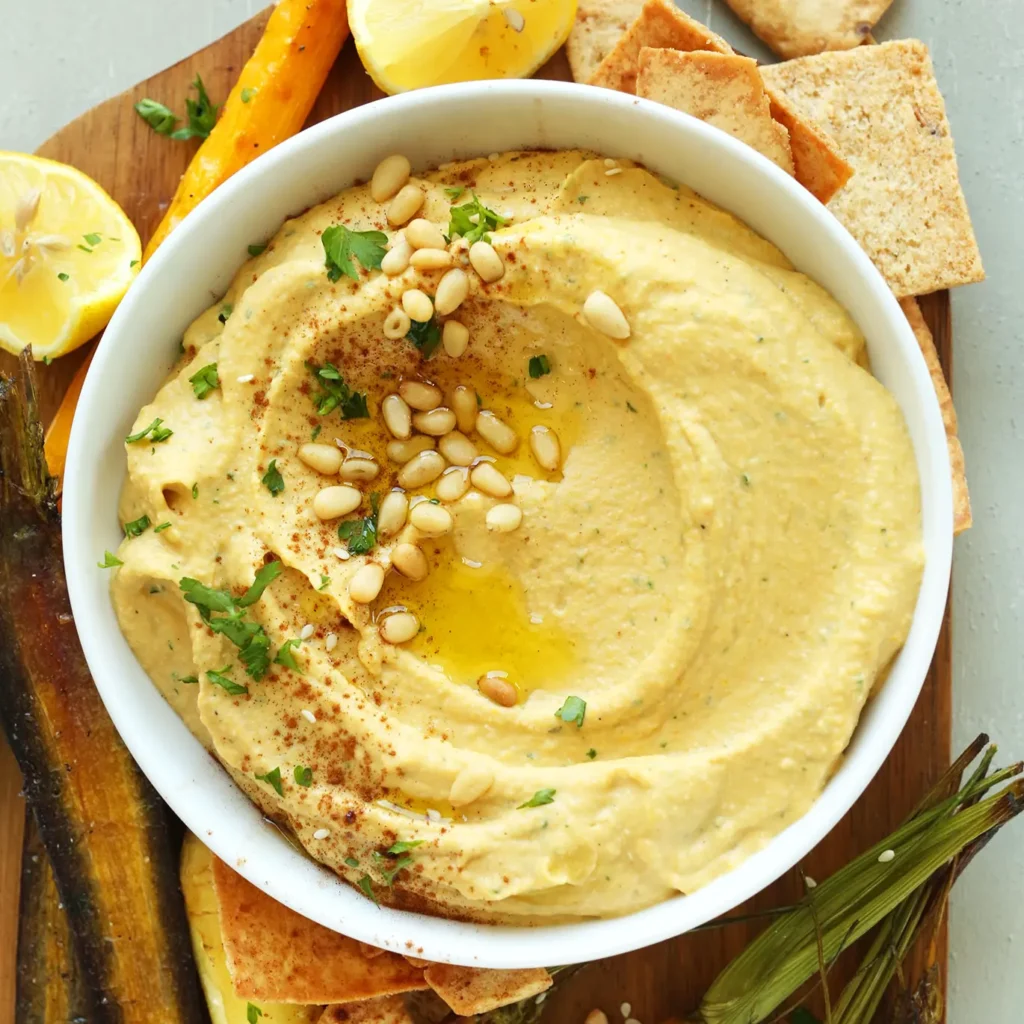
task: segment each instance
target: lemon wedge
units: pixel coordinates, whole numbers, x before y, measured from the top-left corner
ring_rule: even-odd
[[[29,345],[35,359],[55,358],[87,342],[105,326],[139,269],[141,246],[138,234],[123,210],[97,183],[73,167],[29,154],[0,151],[0,346],[16,354]]]
[[[350,26],[362,63],[378,87],[391,94],[432,85],[473,80],[528,77],[557,51],[569,34],[576,14],[576,0],[354,0],[347,0]]]

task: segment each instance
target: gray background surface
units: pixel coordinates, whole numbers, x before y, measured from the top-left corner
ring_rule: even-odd
[[[929,44],[955,136],[963,181],[989,280],[953,294],[956,399],[974,509],[974,528],[956,542],[954,577],[954,744],[959,750],[982,729],[998,740],[1007,757],[1024,758],[1024,696],[1020,668],[1024,646],[1024,556],[1018,524],[1024,504],[1024,347],[1019,336],[1024,302],[1021,243],[1024,232],[1024,189],[1020,188],[1024,125],[1024,0],[897,0],[874,34],[879,40],[915,36]],[[260,0],[47,0],[0,0],[0,149],[31,150],[75,115],[212,41],[265,6]],[[1000,835],[957,885],[952,904],[951,1024],[1021,1024],[1024,1014],[1024,823]],[[751,56],[771,57],[718,0],[683,0],[683,6]]]

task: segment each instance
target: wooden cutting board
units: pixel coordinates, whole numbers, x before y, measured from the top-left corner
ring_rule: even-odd
[[[158,223],[197,144],[159,137],[134,113],[133,103],[146,95],[178,109],[198,72],[215,102],[225,97],[259,38],[269,12],[261,13],[203,50],[91,110],[59,131],[40,148],[39,154],[75,165],[98,181],[124,208],[145,242]],[[621,1022],[620,1005],[628,1001],[633,1016],[645,1024],[657,1024],[673,1014],[682,1016],[693,1010],[716,973],[758,933],[761,923],[739,923],[673,940],[614,959],[580,973],[552,997],[545,1018],[553,1024],[580,1024],[591,1007],[602,1006],[612,1022]],[[951,693],[949,607],[937,651],[916,709],[893,752],[864,796],[802,865],[807,874],[821,880],[895,828],[950,761]],[[14,1020],[14,971],[24,810],[15,761],[0,737],[0,1021]],[[310,124],[381,96],[364,71],[349,40],[310,116]],[[44,417],[52,415],[86,350],[82,349],[40,370]],[[920,301],[948,374],[951,342],[948,293],[942,292]],[[793,871],[735,913],[743,914],[793,903],[803,894],[799,874]],[[913,979],[927,962],[937,962],[943,987],[947,950],[944,924],[931,950],[915,951]],[[570,79],[563,51],[539,72],[539,78]],[[851,964],[843,960],[832,973],[836,983],[847,978]],[[0,353],[0,369],[11,372],[14,360]]]

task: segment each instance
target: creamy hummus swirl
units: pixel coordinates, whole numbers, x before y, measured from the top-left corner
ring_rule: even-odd
[[[248,794],[295,835],[309,854],[384,901],[462,917],[520,922],[619,915],[698,888],[744,860],[809,808],[842,755],[872,688],[906,637],[922,571],[919,487],[911,444],[896,400],[866,371],[863,340],[843,308],[738,220],[637,166],[569,153],[517,153],[460,163],[415,179],[427,193],[421,215],[447,231],[451,207],[476,196],[509,221],[491,236],[505,275],[489,285],[470,271],[470,295],[454,315],[471,333],[465,354],[424,357],[407,339],[387,340],[382,323],[411,286],[433,295],[442,272],[409,269],[396,278],[356,265],[359,280],[327,277],[321,233],[332,225],[394,233],[366,186],[354,187],[291,221],[238,273],[227,294],[188,329],[180,361],[133,429],[161,418],[172,437],[129,444],[121,517],[152,524],[122,544],[111,590],[125,635],[156,685]],[[381,466],[353,519],[396,484],[380,404],[405,378],[433,381],[447,395],[461,383],[519,434],[519,447],[506,456],[471,438],[513,484],[523,523],[509,533],[486,529],[486,512],[498,501],[474,489],[448,505],[455,527],[443,538],[418,537],[431,569],[420,583],[391,571],[376,602],[355,603],[348,583],[368,560],[389,568],[394,537],[350,557],[333,521],[320,521],[311,505],[327,481],[296,455],[311,438],[369,453]],[[183,577],[240,597],[264,563],[277,559],[284,571],[244,613],[269,637],[271,656],[287,643],[300,672],[275,662],[260,680],[247,676],[236,644],[210,629],[179,587]],[[368,418],[317,415],[315,367],[331,363],[367,402]],[[595,289],[612,296],[631,326],[628,341],[614,341],[588,326],[581,307]],[[385,644],[377,630],[383,612],[400,606],[414,612],[422,629],[408,644]],[[542,470],[526,443],[533,425],[549,426],[561,442],[561,468]],[[504,673],[519,695],[512,708],[488,700],[476,683],[487,672]],[[189,378],[214,362],[220,385],[200,400]],[[586,704],[582,724],[557,714],[571,696]],[[396,873],[395,842],[416,843]],[[232,693],[208,673],[220,673],[248,691]],[[530,360],[542,355],[551,371],[530,376]],[[272,459],[284,489],[265,484]]]

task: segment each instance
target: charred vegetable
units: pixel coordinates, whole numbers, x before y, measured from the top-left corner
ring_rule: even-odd
[[[146,1022],[189,1024],[202,1020],[166,810],[123,746],[95,690],[76,636],[66,589],[54,488],[44,461],[42,427],[38,421],[32,364],[27,352],[22,354],[18,381],[0,377],[0,718],[23,772],[25,791],[55,873],[56,885],[68,917],[82,979],[83,1014],[91,1024]],[[62,984],[60,977],[47,977],[46,984]]]

